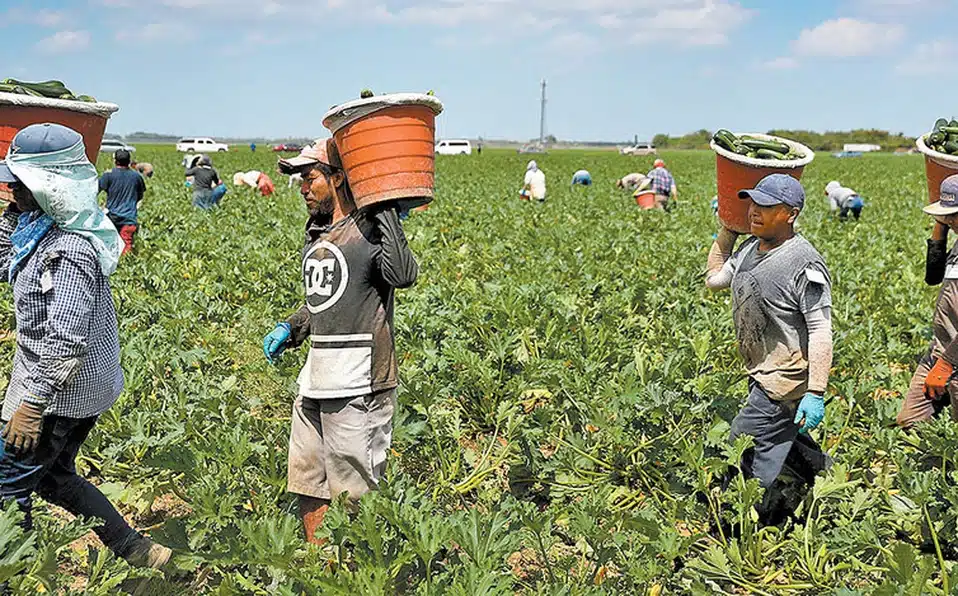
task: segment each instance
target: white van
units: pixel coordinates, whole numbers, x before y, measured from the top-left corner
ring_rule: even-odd
[[[435,147],[435,152],[440,155],[471,155],[472,149],[470,141],[466,140],[442,140],[437,143]]]
[[[176,145],[176,150],[180,152],[194,152],[199,153],[222,152],[228,151],[228,145],[223,143],[219,143],[210,138],[182,138]]]

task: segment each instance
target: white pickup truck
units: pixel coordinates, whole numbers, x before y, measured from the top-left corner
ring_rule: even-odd
[[[176,145],[176,150],[180,152],[194,152],[198,153],[225,152],[229,149],[227,144],[215,142],[212,138],[198,137],[193,138],[182,138]]]

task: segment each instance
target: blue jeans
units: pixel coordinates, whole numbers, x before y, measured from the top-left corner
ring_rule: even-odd
[[[97,417],[77,419],[54,416],[44,416],[39,444],[31,454],[20,455],[6,449],[4,443],[0,440],[0,502],[15,500],[26,516],[23,527],[26,531],[32,528],[32,494],[36,492],[47,501],[63,508],[73,514],[103,521],[94,530],[104,544],[118,556],[126,556],[140,535],[129,526],[105,496],[93,485],[76,473],[75,459],[82,444],[95,424]]]
[[[214,207],[216,203],[213,197],[212,189],[198,189],[193,191],[193,200],[192,202],[193,206],[208,210]]]

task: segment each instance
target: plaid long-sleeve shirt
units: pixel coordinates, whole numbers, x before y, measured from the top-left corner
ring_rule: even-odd
[[[0,418],[8,422],[23,400],[43,406],[45,414],[74,418],[85,418],[101,414],[115,402],[123,387],[123,374],[120,366],[117,318],[108,279],[101,271],[95,251],[89,241],[79,235],[64,231],[54,226],[39,243],[35,251],[20,268],[13,282],[14,307],[17,324],[17,345],[12,372]],[[10,235],[16,227],[17,217],[8,210],[0,219],[0,281],[7,281],[11,250]]]
[[[651,179],[652,183],[651,186],[655,193],[655,194],[667,196],[671,196],[671,190],[675,180],[667,169],[660,167],[649,172],[647,177]]]

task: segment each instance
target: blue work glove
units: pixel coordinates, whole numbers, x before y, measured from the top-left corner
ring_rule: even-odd
[[[286,343],[289,339],[291,335],[291,328],[289,324],[285,323],[278,323],[274,329],[264,338],[263,345],[263,350],[267,360],[271,363],[282,354],[286,347]]]
[[[806,393],[799,405],[794,420],[794,424],[799,424],[804,418],[804,423],[801,427],[799,432],[804,434],[818,426],[823,421],[825,414],[825,407],[823,397],[812,393]]]

